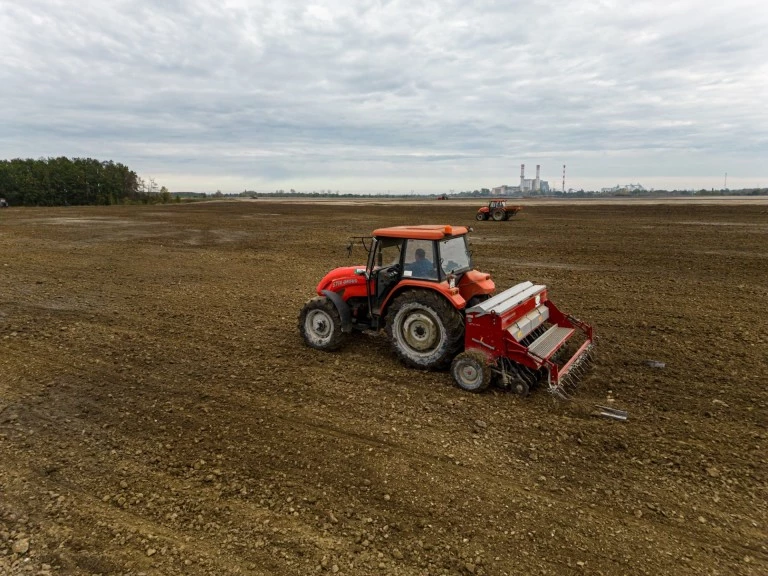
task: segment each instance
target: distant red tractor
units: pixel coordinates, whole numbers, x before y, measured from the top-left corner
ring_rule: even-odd
[[[546,286],[523,282],[493,297],[495,285],[488,274],[473,269],[465,227],[441,225],[383,227],[374,231],[368,249],[367,265],[337,268],[326,274],[316,287],[317,295],[305,304],[299,316],[299,330],[307,346],[321,350],[336,350],[354,331],[386,329],[394,351],[405,365],[423,369],[443,369],[450,366],[453,378],[461,388],[475,393],[487,389],[492,379],[524,396],[538,382],[545,380],[550,391],[562,395],[566,392],[565,386],[576,377],[594,345],[592,327],[564,313],[548,300]]]
[[[501,221],[508,220],[522,210],[522,206],[511,206],[506,204],[506,200],[502,199],[494,199],[489,201],[489,204],[478,209],[476,215],[476,219],[479,221],[487,220],[491,219],[495,221]]]

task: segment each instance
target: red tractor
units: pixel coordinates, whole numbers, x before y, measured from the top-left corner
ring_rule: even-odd
[[[500,384],[524,395],[539,381],[546,380],[550,391],[563,395],[567,384],[588,357],[594,342],[591,327],[561,312],[548,300],[546,287],[525,282],[494,296],[495,286],[489,275],[474,269],[467,241],[468,228],[446,225],[384,227],[374,231],[369,245],[362,239],[368,251],[367,265],[336,268],[325,275],[316,288],[317,295],[305,304],[299,316],[299,328],[306,345],[321,350],[336,350],[353,331],[386,329],[394,351],[405,365],[423,369],[443,369],[449,366],[456,383],[465,390],[478,392],[487,388],[493,377]]]
[[[488,205],[480,207],[476,214],[476,220],[481,221],[491,219],[495,221],[501,221],[508,220],[522,210],[522,206],[510,206],[506,204],[506,200],[502,199],[494,199],[489,201]]]

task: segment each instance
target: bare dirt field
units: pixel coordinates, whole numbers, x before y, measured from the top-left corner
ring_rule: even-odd
[[[261,201],[149,206],[0,210],[0,574],[204,575],[675,574],[768,575],[768,206],[730,203],[532,204],[509,222],[474,222],[474,206],[449,202],[336,204]],[[594,326],[599,337],[595,362],[573,402],[558,401],[540,389],[524,400],[497,388],[475,396],[454,386],[448,373],[411,370],[399,364],[384,335],[362,335],[336,354],[306,349],[297,330],[297,314],[321,277],[331,267],[364,263],[362,248],[347,257],[346,241],[381,226],[423,223],[470,224],[475,267],[492,273],[500,290],[526,279],[548,284],[553,302]],[[630,413],[626,423],[593,416],[593,405],[609,403]]]

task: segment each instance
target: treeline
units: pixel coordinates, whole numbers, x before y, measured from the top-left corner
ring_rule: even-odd
[[[148,185],[125,165],[111,161],[101,161],[90,158],[73,158],[51,158],[0,160],[0,197],[5,198],[11,206],[104,205],[114,204],[168,202],[171,196],[165,187],[157,190],[153,180]]]
[[[273,192],[257,192],[252,190],[248,190],[235,194],[223,194],[219,191],[212,195],[214,197],[220,197],[224,196],[235,197],[247,197],[251,198],[264,197],[274,197],[278,198],[282,197],[315,198],[336,198],[340,199],[351,198],[423,198],[426,194],[406,193],[401,194],[393,193],[342,193],[338,191],[327,190],[313,191],[302,191],[278,189]]]

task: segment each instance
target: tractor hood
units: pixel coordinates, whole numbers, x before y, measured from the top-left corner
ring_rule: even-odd
[[[351,286],[365,286],[366,282],[365,273],[366,265],[359,266],[352,266],[340,267],[330,271],[325,275],[317,285],[316,292],[320,295],[325,290],[330,290],[334,292],[338,292]]]

